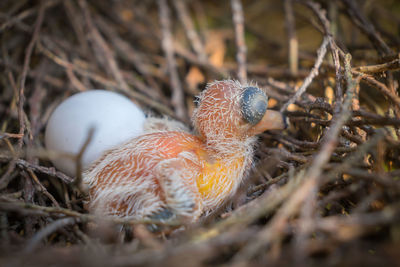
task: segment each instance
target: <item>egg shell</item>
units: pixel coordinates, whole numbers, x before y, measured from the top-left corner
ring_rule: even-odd
[[[45,137],[45,145],[48,150],[66,153],[78,154],[88,136],[90,128],[94,127],[94,134],[92,140],[83,155],[82,160],[83,169],[87,168],[106,151],[129,140],[143,132],[143,124],[145,120],[145,115],[135,104],[123,95],[113,92],[102,90],[92,90],[76,94],[68,98],[59,105],[54,111],[50,117],[46,128]],[[76,161],[67,157],[58,156],[50,159],[56,168],[71,176],[75,176],[76,172]]]

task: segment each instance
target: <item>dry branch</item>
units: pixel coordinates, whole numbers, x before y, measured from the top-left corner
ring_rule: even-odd
[[[244,31],[244,17],[242,5],[240,0],[231,0],[231,5],[233,14],[233,18],[235,33],[235,37],[237,50],[236,57],[238,64],[238,76],[239,80],[242,84],[246,84],[247,82],[246,56],[247,50],[245,42]]]
[[[301,97],[301,96],[307,89],[307,88],[318,74],[319,73],[319,69],[322,63],[327,51],[327,46],[329,42],[329,38],[325,37],[320,47],[317,52],[317,59],[312,69],[309,74],[303,82],[301,86],[297,89],[296,93],[292,96],[290,100],[285,103],[281,108],[280,111],[283,112],[288,108],[288,106],[292,104]]]
[[[172,97],[171,101],[176,111],[177,117],[184,121],[188,121],[188,117],[184,101],[184,94],[182,85],[179,78],[176,61],[175,60],[173,45],[173,40],[171,32],[171,27],[170,12],[166,0],[158,0],[160,23],[162,31],[162,47],[165,54],[167,63],[170,80],[170,85],[172,92]]]

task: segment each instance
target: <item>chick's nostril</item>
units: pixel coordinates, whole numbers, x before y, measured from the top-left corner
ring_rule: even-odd
[[[249,123],[254,125],[258,123],[263,117],[267,109],[268,105],[268,98],[263,91],[256,87],[246,87],[243,92],[241,100],[241,106],[243,117],[243,119]]]

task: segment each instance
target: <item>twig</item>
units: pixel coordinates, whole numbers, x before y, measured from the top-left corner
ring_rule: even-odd
[[[248,192],[250,195],[258,191],[264,190],[271,186],[272,185],[277,183],[286,178],[288,178],[289,174],[290,173],[286,172],[276,177],[272,178],[265,183],[252,187]],[[295,173],[302,171],[300,170],[304,168],[304,166],[302,166],[297,169],[294,170]]]
[[[97,56],[103,59],[100,61],[106,64],[107,68],[111,73],[121,89],[123,89],[126,93],[131,91],[129,87],[124,79],[113,54],[112,51],[93,23],[87,4],[86,0],[79,0],[79,3],[83,11],[89,31],[89,37],[97,47],[102,54]],[[105,61],[103,58],[105,56]]]
[[[193,49],[196,53],[200,61],[205,62],[207,62],[207,56],[204,49],[204,46],[199,36],[196,31],[191,18],[187,9],[185,0],[174,0],[173,2],[179,18],[183,27],[184,27],[187,37],[189,40]]]
[[[96,23],[99,27],[101,31],[105,34],[112,43],[115,49],[115,52],[120,54],[120,58],[125,61],[131,62],[140,74],[144,76],[150,86],[150,88],[145,85],[138,79],[136,79],[136,74],[130,74],[126,77],[128,84],[130,80],[134,80],[133,86],[144,93],[148,95],[152,98],[157,99],[167,105],[168,105],[168,102],[160,88],[155,79],[156,78],[164,79],[163,73],[155,66],[147,62],[144,56],[140,54],[140,51],[136,50],[128,41],[120,37],[118,33],[113,28],[117,26],[111,24],[111,22],[107,22],[104,18],[100,17],[96,17]]]
[[[246,60],[247,48],[245,43],[244,28],[244,18],[242,5],[240,0],[231,0],[231,5],[232,9],[235,34],[236,46],[237,50],[236,57],[238,64],[238,77],[241,84],[247,84],[247,73]]]
[[[172,97],[171,101],[175,109],[177,117],[181,119],[186,122],[188,121],[188,114],[185,107],[184,98],[184,94],[181,82],[180,81],[177,69],[177,65],[175,59],[173,45],[173,41],[171,32],[171,28],[170,13],[167,2],[166,0],[158,0],[159,14],[162,33],[162,40],[161,42],[164,53],[165,54],[170,78],[170,84],[172,92]]]
[[[353,67],[352,70],[358,72],[360,72],[368,74],[372,74],[384,72],[389,70],[394,71],[399,70],[400,68],[400,59],[396,59],[382,64],[381,64],[365,66]]]
[[[118,84],[111,80],[105,78],[98,74],[91,72],[86,69],[82,67],[67,61],[57,56],[49,50],[42,46],[43,45],[38,45],[38,49],[45,55],[52,60],[57,64],[67,69],[70,68],[72,69],[81,75],[88,77],[101,84],[107,87],[111,87],[126,93],[131,97],[152,107],[164,114],[171,116],[175,116],[171,109],[164,105],[140,93],[131,90],[127,92],[121,88]]]
[[[25,52],[25,55],[21,78],[19,82],[19,86],[18,109],[18,115],[20,127],[19,134],[24,134],[26,126],[25,121],[25,114],[23,109],[25,102],[25,94],[24,96],[26,78],[29,71],[29,67],[33,49],[37,41],[42,23],[43,22],[46,6],[42,0],[41,2],[37,18],[36,20],[33,33],[32,38]],[[21,148],[23,143],[22,137],[18,142],[19,149]]]
[[[342,69],[339,58],[339,55],[344,57],[344,54],[337,46],[332,34],[331,29],[331,24],[326,15],[326,11],[321,8],[319,4],[311,1],[306,2],[306,4],[317,16],[321,23],[323,27],[325,36],[329,39],[329,44],[335,68],[335,82],[336,86],[335,95],[336,98],[334,110],[336,113],[340,112],[340,107],[342,103],[343,99],[343,90],[341,85],[342,75]]]
[[[356,2],[351,0],[342,0],[346,7],[346,11],[349,13],[349,17],[356,25],[358,27],[366,34],[378,51],[383,55],[388,54],[392,54],[392,50],[389,47],[383,40],[372,24],[366,19],[364,15],[359,12],[360,8],[358,7]]]
[[[181,57],[188,61],[190,63],[195,65],[200,66],[218,75],[220,78],[225,79],[229,78],[229,74],[227,70],[225,68],[221,67],[216,67],[209,62],[209,61],[205,62],[201,61],[196,55],[187,49],[186,49],[182,46],[178,44],[176,44],[174,48],[175,50],[176,55]]]
[[[87,188],[84,186],[83,181],[82,174],[83,170],[82,163],[82,158],[87,148],[91,142],[93,138],[95,132],[95,128],[90,128],[87,135],[86,139],[84,143],[80,149],[79,152],[76,157],[76,176],[74,182],[71,184],[74,186],[85,196],[88,192]]]
[[[371,227],[375,230],[377,225],[383,225],[400,221],[400,217],[399,210],[400,206],[398,202],[386,207],[381,211],[374,212],[361,214],[359,213],[354,215],[348,216],[332,216],[319,220],[316,224],[317,229],[332,233],[336,238],[345,237],[346,241],[349,237],[349,233],[352,237],[359,236],[367,227]],[[343,229],[348,234],[344,235],[338,233],[338,229]],[[351,227],[351,229],[345,228],[345,226]]]
[[[50,76],[51,75],[44,75],[43,80],[50,85],[55,87],[58,88],[64,88],[64,81],[58,78]],[[19,72],[23,71],[21,67],[11,63],[7,62],[0,58],[0,65],[7,67],[15,71]],[[32,70],[26,75],[29,77],[36,77],[40,75],[42,75],[37,72],[38,71]]]
[[[18,139],[23,138],[24,135],[22,134],[10,133],[0,132],[0,140],[1,140],[5,138],[14,138]]]
[[[15,168],[17,159],[16,158],[14,155],[14,159],[10,161],[9,165],[6,172],[4,172],[2,176],[0,178],[0,190],[1,190],[7,187],[10,182],[15,176],[11,175]]]
[[[14,17],[11,18],[5,21],[4,23],[0,25],[0,33],[16,24],[20,23],[23,20],[35,14],[40,12],[40,8],[34,7],[33,8],[27,9],[23,11]],[[45,7],[43,8],[48,8],[52,7],[56,5],[61,1],[59,0],[48,0],[43,3]]]
[[[60,207],[42,206],[34,204],[17,201],[10,202],[4,198],[0,194],[0,210],[7,211],[14,211],[16,212],[41,216],[45,216],[53,215],[73,217],[79,219],[83,223],[91,221],[98,222],[110,222],[116,224],[151,224],[171,226],[178,226],[181,224],[175,221],[161,222],[159,220],[145,219],[140,219],[140,220],[128,217],[121,218],[115,217],[111,217],[99,216],[91,214],[86,214],[82,213],[72,210]]]
[[[85,35],[84,30],[82,26],[84,22],[76,6],[75,1],[62,1],[63,5],[67,15],[69,19],[68,22],[72,24],[71,25],[73,29],[74,30],[82,50],[86,55],[91,56],[89,48],[88,41]]]
[[[382,130],[378,130],[372,138],[365,143],[358,147],[357,151],[354,152],[343,160],[339,167],[333,169],[325,174],[323,178],[320,179],[325,183],[329,182],[338,177],[339,174],[345,173],[349,170],[352,171],[352,167],[356,164],[360,162],[360,159],[365,156],[368,152],[372,148],[380,141],[384,138],[386,132]]]
[[[52,223],[48,224],[47,226],[43,228],[39,231],[30,239],[25,248],[22,253],[28,254],[26,253],[31,253],[36,249],[40,242],[42,240],[51,234],[59,229],[69,225],[75,224],[78,221],[74,218],[68,217],[70,218],[65,218],[57,220]]]
[[[41,192],[48,197],[55,206],[58,207],[60,206],[58,202],[56,200],[48,191],[39,180],[35,173],[31,170],[27,171],[35,183],[39,186]]]
[[[266,216],[276,209],[281,203],[293,193],[304,179],[304,175],[298,175],[296,178],[289,180],[289,182],[280,188],[271,192],[266,192],[258,198],[234,211],[228,218],[215,224],[206,231],[199,231],[198,233],[194,233],[192,238],[195,240],[214,237],[216,235],[229,230],[232,228],[243,227],[253,222],[259,218]],[[300,170],[299,174],[304,174],[304,172]]]
[[[322,167],[328,162],[337,141],[340,130],[351,114],[349,110],[350,109],[356,85],[352,78],[350,70],[350,55],[347,55],[345,62],[345,69],[347,85],[347,96],[342,108],[338,110],[333,119],[333,125],[324,137],[325,141],[322,146],[320,151],[316,156],[310,169],[306,174],[308,179],[309,179],[305,184],[309,181],[309,186],[303,193],[298,193],[298,200],[293,196],[292,209],[290,204],[291,200],[290,199],[287,205],[288,211],[287,215],[282,212],[281,222],[278,218],[277,221],[281,223],[285,220],[285,216],[292,214],[296,206],[304,202],[303,207],[301,210],[300,218],[302,222],[299,226],[299,231],[296,237],[296,242],[293,243],[299,247],[295,251],[298,260],[305,260],[305,248],[306,241],[310,234],[313,228],[316,212],[316,201],[317,195],[321,181]]]
[[[327,46],[329,42],[329,38],[325,37],[324,37],[323,41],[320,47],[317,52],[317,59],[312,69],[309,74],[305,79],[300,87],[296,92],[290,99],[290,100],[285,103],[280,110],[282,113],[286,111],[287,107],[297,101],[306,90],[313,80],[318,74],[319,73],[319,69],[322,63],[327,51]]]
[[[68,176],[61,172],[55,170],[57,169],[53,168],[49,168],[42,166],[37,165],[32,163],[30,163],[22,159],[18,159],[17,162],[17,166],[21,167],[25,169],[29,169],[35,171],[35,172],[39,172],[50,176],[59,178],[61,180],[66,183],[70,183],[74,180],[72,178]]]
[[[374,77],[370,76],[370,75],[355,71],[352,71],[353,74],[361,77],[362,80],[373,86],[378,89],[382,93],[386,96],[395,104],[400,108],[400,98],[397,94],[392,91],[388,89],[386,85],[382,83],[377,81]]]
[[[288,37],[289,43],[288,41],[289,53],[289,67],[292,74],[293,75],[297,75],[298,71],[298,42],[295,29],[295,20],[293,10],[293,0],[285,0],[284,2],[285,18],[285,23],[287,31]]]
[[[39,9],[38,16],[35,23],[34,29],[31,40],[26,49],[25,54],[21,77],[19,82],[18,97],[18,119],[20,128],[19,129],[19,135],[25,135],[27,117],[24,111],[25,97],[25,83],[29,69],[30,62],[33,50],[38,38],[40,30],[44,17],[46,6],[42,1]],[[10,173],[14,170],[16,164],[16,157],[10,163],[6,173],[0,178],[0,189],[6,188],[11,179]],[[23,138],[18,138],[18,149],[21,150],[23,143]],[[10,72],[10,80],[13,84],[13,78]]]

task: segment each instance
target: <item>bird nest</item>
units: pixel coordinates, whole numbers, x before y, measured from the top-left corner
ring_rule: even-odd
[[[368,1],[360,5],[351,0],[331,1],[185,1],[181,0],[137,1],[102,1],[80,0],[19,1],[3,0],[0,4],[0,78],[2,89],[0,93],[0,265],[100,265],[187,266],[230,265],[239,266],[296,264],[335,266],[395,264],[399,262],[400,236],[400,155],[399,38],[395,28],[399,26],[400,4],[395,1]],[[290,119],[290,127],[284,131],[270,131],[260,135],[252,168],[236,196],[221,209],[193,224],[160,234],[149,231],[146,222],[99,218],[85,211],[82,192],[76,179],[56,170],[48,159],[51,153],[43,148],[43,131],[49,116],[56,105],[72,94],[92,88],[102,88],[123,93],[147,111],[157,116],[168,116],[190,126],[190,117],[195,107],[194,100],[208,82],[229,78],[256,83],[269,97],[269,106],[281,111]]]

